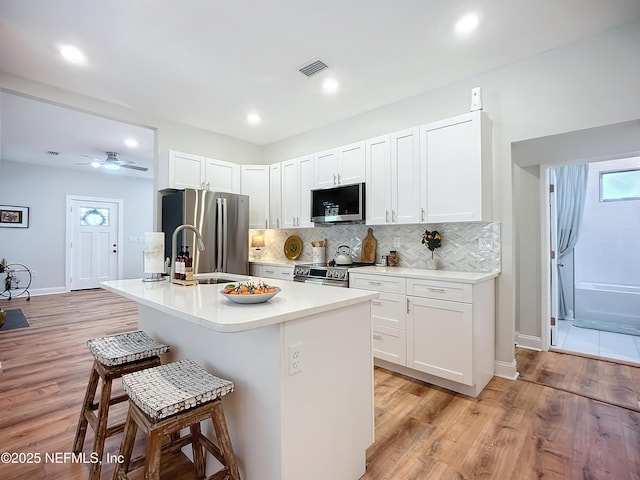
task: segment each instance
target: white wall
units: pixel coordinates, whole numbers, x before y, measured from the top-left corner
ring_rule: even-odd
[[[640,168],[640,156],[636,158],[607,161],[590,164],[584,213],[578,241],[575,248],[575,282],[589,282],[619,284],[640,286],[640,240],[640,199],[634,200],[599,202],[599,175],[601,171]]]
[[[461,82],[399,102],[335,124],[265,147],[264,152],[265,163],[271,163],[407,127],[448,117],[468,111],[471,87],[481,86],[484,108],[493,122],[494,220],[502,223],[502,273],[498,281],[497,300],[496,354],[498,362],[514,365],[513,341],[516,317],[522,329],[540,337],[540,310],[528,311],[525,305],[516,304],[516,276],[529,279],[535,286],[534,295],[540,296],[541,285],[539,267],[533,268],[524,261],[516,271],[516,255],[521,259],[533,252],[515,250],[514,239],[515,224],[514,197],[521,194],[513,189],[513,168],[511,150],[513,142],[632,120],[640,118],[640,98],[637,81],[640,76],[640,23],[633,23],[586,40],[542,54]],[[540,223],[536,222],[527,234],[540,235]]]
[[[21,263],[37,271],[37,276],[32,279],[32,292],[45,293],[52,291],[63,291],[65,287],[65,252],[66,198],[67,194],[123,199],[123,212],[124,244],[119,247],[123,257],[123,278],[142,277],[142,257],[143,243],[129,241],[129,236],[142,237],[145,231],[152,231],[153,191],[153,180],[64,170],[3,160],[2,165],[3,174],[0,183],[0,204],[26,206],[30,208],[29,228],[0,228],[0,258],[4,257],[11,263]]]

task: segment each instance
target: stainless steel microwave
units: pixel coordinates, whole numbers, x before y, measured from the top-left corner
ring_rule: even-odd
[[[365,183],[357,183],[329,188],[312,190],[311,193],[311,220],[316,223],[327,223],[350,222],[357,223],[364,222],[365,218]]]

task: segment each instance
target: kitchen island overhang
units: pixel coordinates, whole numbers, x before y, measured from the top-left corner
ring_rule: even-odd
[[[378,293],[362,290],[333,288],[286,281],[272,283],[283,290],[265,304],[245,305],[232,303],[220,294],[223,285],[178,286],[165,282],[158,284],[145,284],[138,279],[103,282],[104,288],[138,302],[139,327],[153,337],[171,345],[172,349],[165,362],[189,357],[215,375],[234,381],[237,390],[222,400],[243,479],[357,479],[365,473],[366,450],[373,442],[373,367],[371,347],[371,301]],[[208,471],[215,471],[216,461],[210,456]],[[206,425],[207,433],[211,434],[210,425]]]

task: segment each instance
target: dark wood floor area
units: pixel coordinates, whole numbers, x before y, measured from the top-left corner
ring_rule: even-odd
[[[513,381],[494,378],[477,400],[379,369],[375,371],[376,442],[368,451],[368,470],[363,480],[464,479],[640,479],[640,413],[631,407],[637,407],[640,369],[591,359],[585,363],[583,358],[558,353],[519,351],[517,357],[523,380]],[[136,305],[101,289],[34,298],[29,303],[20,298],[0,304],[4,308],[23,308],[31,328],[0,332],[0,452],[52,454],[70,452],[78,416],[91,364],[85,341],[91,338],[136,329]],[[0,479],[30,480],[34,479],[71,480],[87,478],[88,465],[67,462],[42,462],[29,464],[0,464]],[[190,466],[181,455],[165,458],[163,478],[178,480],[193,478]],[[105,450],[116,455],[120,439],[119,435],[108,440]],[[102,479],[112,478],[113,465],[105,464]],[[93,435],[89,432],[84,451],[90,454]],[[118,410],[113,417],[121,417],[124,413]]]

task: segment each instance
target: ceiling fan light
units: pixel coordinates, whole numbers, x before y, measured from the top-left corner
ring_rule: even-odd
[[[103,165],[105,169],[112,170],[119,170],[120,168],[121,167],[117,164],[113,163],[106,163]]]
[[[93,161],[90,165],[95,168],[99,168],[101,164],[99,163],[101,162]]]

